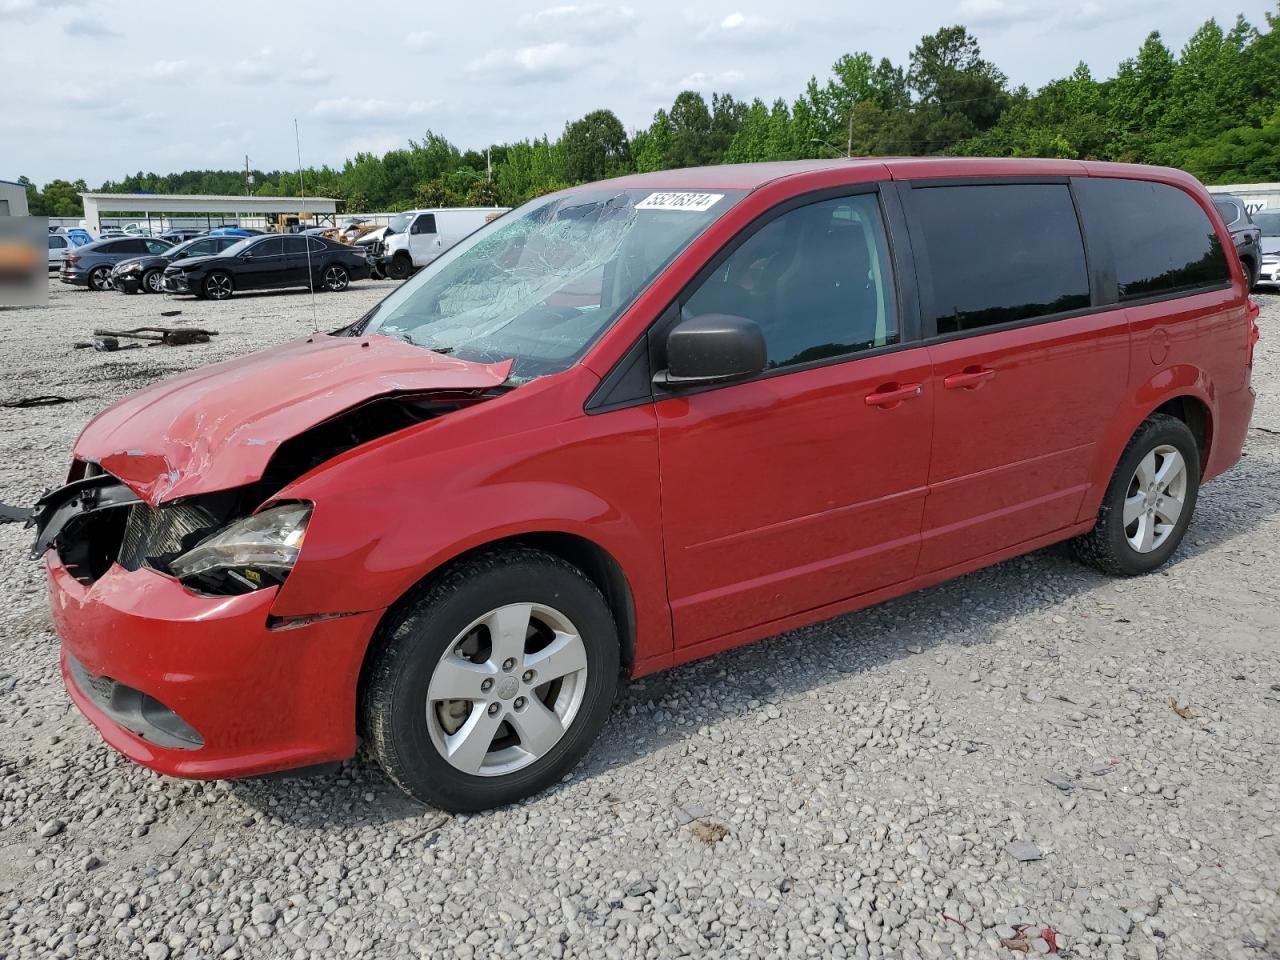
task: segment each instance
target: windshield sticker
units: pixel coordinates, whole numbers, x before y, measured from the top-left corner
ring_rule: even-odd
[[[655,192],[635,205],[636,210],[675,210],[699,212],[705,212],[723,198],[723,194],[683,192]]]

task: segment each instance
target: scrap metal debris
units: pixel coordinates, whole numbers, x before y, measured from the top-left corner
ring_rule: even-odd
[[[176,346],[210,342],[210,337],[218,335],[217,331],[198,328],[166,327],[156,327],[148,326],[119,331],[103,330],[93,330],[94,338],[129,338],[153,342],[168,346]]]
[[[33,509],[28,507],[21,507],[13,506],[8,504],[0,503],[0,523],[21,522],[26,522],[30,521],[33,515]]]
[[[68,397],[57,395],[40,395],[1,402],[0,406],[8,408],[28,408],[50,406],[74,402],[85,399],[90,399],[89,397],[79,396]]]

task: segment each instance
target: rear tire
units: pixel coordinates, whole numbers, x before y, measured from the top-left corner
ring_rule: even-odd
[[[100,292],[112,289],[113,285],[111,279],[111,271],[109,267],[101,266],[92,270],[89,274],[87,280],[89,288],[96,292]]]
[[[401,254],[393,257],[386,265],[386,272],[388,277],[393,280],[403,280],[408,278],[413,271],[412,262],[407,256]]]
[[[339,264],[332,264],[324,269],[322,276],[322,288],[330,292],[341,292],[349,286],[350,276],[346,268]]]
[[[1111,575],[1136,576],[1150,573],[1168,561],[1180,543],[1192,518],[1200,484],[1200,453],[1194,436],[1185,423],[1171,416],[1155,413],[1144,421],[1128,443],[1105,492],[1093,530],[1071,541],[1076,558]]]
[[[366,665],[360,715],[370,749],[388,776],[412,797],[447,811],[471,812],[513,803],[554,784],[579,761],[605,722],[616,691],[619,668],[617,629],[602,594],[584,574],[558,557],[530,548],[517,546],[486,551],[452,566],[392,615]]]

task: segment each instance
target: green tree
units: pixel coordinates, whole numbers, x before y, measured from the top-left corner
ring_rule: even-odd
[[[577,183],[594,181],[627,172],[632,168],[630,146],[626,132],[621,122],[612,111],[601,109],[589,113],[582,118],[567,125],[560,141],[564,154],[566,180]]]

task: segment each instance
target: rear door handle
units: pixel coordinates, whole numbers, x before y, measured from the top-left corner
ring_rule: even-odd
[[[948,389],[975,389],[985,382],[993,378],[997,372],[993,369],[975,366],[966,367],[963,371],[946,376],[943,381],[944,387]]]
[[[918,383],[899,384],[891,383],[881,386],[864,398],[867,405],[885,408],[893,407],[902,402],[920,395],[922,391],[922,385]]]

